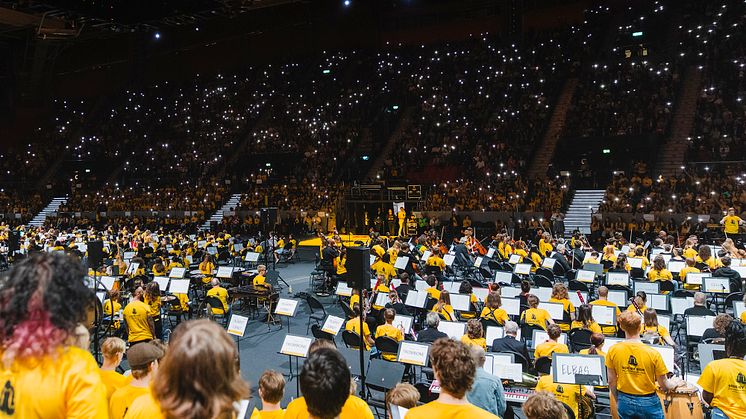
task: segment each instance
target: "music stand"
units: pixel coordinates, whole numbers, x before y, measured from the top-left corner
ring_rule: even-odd
[[[583,386],[602,386],[608,384],[606,368],[604,362],[604,357],[595,355],[559,354],[555,352],[552,355],[552,378],[554,382],[562,384],[578,385],[578,400],[580,401],[582,397],[582,390]],[[579,417],[584,417],[583,404],[579,402]]]
[[[361,376],[362,373],[358,350],[344,347],[345,348],[338,348],[338,350],[342,355],[345,359],[349,369],[352,376]],[[364,351],[363,359],[363,363],[366,368],[370,360],[370,351]]]
[[[287,355],[289,358],[289,380],[293,380],[298,375],[293,373],[292,363],[294,358],[296,365],[296,371],[299,371],[298,358],[307,358],[309,348],[313,340],[310,337],[286,334],[279,352],[278,353],[282,355]],[[296,386],[297,394],[300,394],[299,385],[299,380],[296,379]]]
[[[698,346],[699,359],[700,367],[700,371],[703,371],[706,365],[715,360],[724,358],[726,356],[725,351],[725,346],[716,344],[709,344],[699,343]]]

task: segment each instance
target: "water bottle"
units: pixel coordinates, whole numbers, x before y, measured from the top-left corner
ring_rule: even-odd
[[[292,289],[292,285],[289,285],[288,289],[288,293],[291,294],[293,293]]]

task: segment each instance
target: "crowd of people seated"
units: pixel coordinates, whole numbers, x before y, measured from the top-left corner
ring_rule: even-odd
[[[210,183],[190,186],[189,183],[172,187],[154,188],[137,186],[128,188],[108,187],[96,192],[77,191],[66,199],[64,204],[60,207],[59,212],[72,212],[93,211],[97,212],[114,211],[154,211],[163,210],[198,211],[200,218],[204,218],[206,214],[210,214],[220,207],[226,198],[226,186],[214,180]]]
[[[635,171],[629,176],[622,172],[615,174],[606,191],[605,197],[599,208],[599,212],[644,213],[663,212],[709,214],[721,214],[732,206],[739,215],[746,209],[743,205],[746,200],[746,190],[743,185],[746,178],[743,165],[721,169],[717,167],[686,170],[676,177],[662,178],[654,178],[647,172],[642,173]]]

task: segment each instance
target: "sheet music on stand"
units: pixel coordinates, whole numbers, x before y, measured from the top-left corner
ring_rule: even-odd
[[[606,372],[606,368],[604,364],[604,357],[595,355],[561,354],[556,352],[552,354],[552,374],[554,382],[562,384],[593,386],[603,386],[608,384]]]

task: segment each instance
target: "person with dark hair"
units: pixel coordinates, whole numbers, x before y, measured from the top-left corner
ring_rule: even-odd
[[[633,299],[634,303],[629,305],[626,311],[631,312],[639,312],[638,314],[642,315],[647,308],[646,304],[647,300],[647,294],[643,291],[638,291]]]
[[[353,311],[355,315],[355,317],[347,321],[345,326],[345,330],[354,332],[363,339],[365,346],[365,350],[370,350],[374,343],[374,339],[372,338],[369,326],[364,320],[363,325],[363,329],[361,334],[360,325],[360,320],[361,312],[359,304],[356,303],[353,307]]]
[[[613,302],[608,300],[608,296],[609,290],[606,286],[600,286],[597,290],[598,298],[595,300],[589,303],[591,306],[596,305],[607,307],[614,307],[617,318],[621,313],[619,307]],[[602,332],[607,335],[612,335],[616,333],[616,326],[602,326]]]
[[[493,292],[488,293],[484,306],[480,314],[481,319],[491,320],[496,322],[502,326],[509,320],[509,316],[505,310],[501,308],[502,302],[501,297],[499,292]]]
[[[16,265],[0,279],[0,383],[0,416],[24,418],[99,418],[108,416],[107,393],[96,362],[90,353],[74,345],[75,330],[86,321],[88,310],[92,308],[96,296],[84,284],[85,269],[79,262],[63,254],[49,253],[36,253]]]
[[[521,313],[520,318],[521,323],[526,324],[539,326],[546,330],[548,325],[553,325],[554,322],[550,315],[546,310],[539,308],[539,299],[536,295],[530,294],[527,297],[528,309]]]
[[[161,295],[159,285],[157,282],[153,281],[146,286],[144,296],[144,301],[149,309],[148,317],[152,318],[155,336],[156,339],[162,339],[163,333],[161,317]]]
[[[602,349],[604,345],[605,340],[605,336],[600,333],[593,333],[590,338],[591,346],[590,348],[580,350],[579,353],[582,355],[595,355],[606,356]]]
[[[733,285],[737,285],[737,288],[731,286],[731,292],[740,292],[742,287],[741,285],[742,279],[738,271],[731,268],[732,259],[728,256],[724,256],[719,260],[722,266],[714,271],[712,275],[714,277],[719,277],[728,278]]]
[[[308,357],[302,368],[299,379],[301,391],[305,400],[308,412],[312,419],[333,419],[339,416],[349,395],[351,377],[345,360],[337,351],[330,349],[319,349]]]
[[[552,357],[552,353],[569,353],[569,349],[566,344],[558,343],[562,332],[559,326],[555,324],[552,324],[547,327],[547,332],[549,340],[536,345],[534,356],[535,359],[542,357]]]
[[[577,317],[571,324],[571,329],[585,329],[589,330],[594,333],[602,333],[602,330],[598,323],[593,319],[591,306],[588,304],[584,304],[577,307],[576,313]]]
[[[497,416],[469,403],[465,395],[472,387],[476,373],[476,364],[467,345],[450,339],[439,339],[432,345],[430,357],[435,378],[440,382],[441,391],[437,400],[412,409],[406,415],[405,419],[482,419],[497,418]]]
[[[172,335],[167,354],[159,364],[158,369],[152,383],[150,392],[137,398],[124,416],[128,419],[150,419],[183,418],[187,419],[231,417],[235,412],[234,403],[250,396],[250,386],[241,378],[238,367],[238,353],[235,344],[227,332],[214,322],[206,319],[186,321],[177,326]]]
[[[730,419],[746,417],[746,359],[746,326],[736,321],[731,321],[725,332],[725,347],[728,358],[712,361],[706,365],[698,381],[698,385],[702,388],[704,401],[712,407],[712,419]]]

